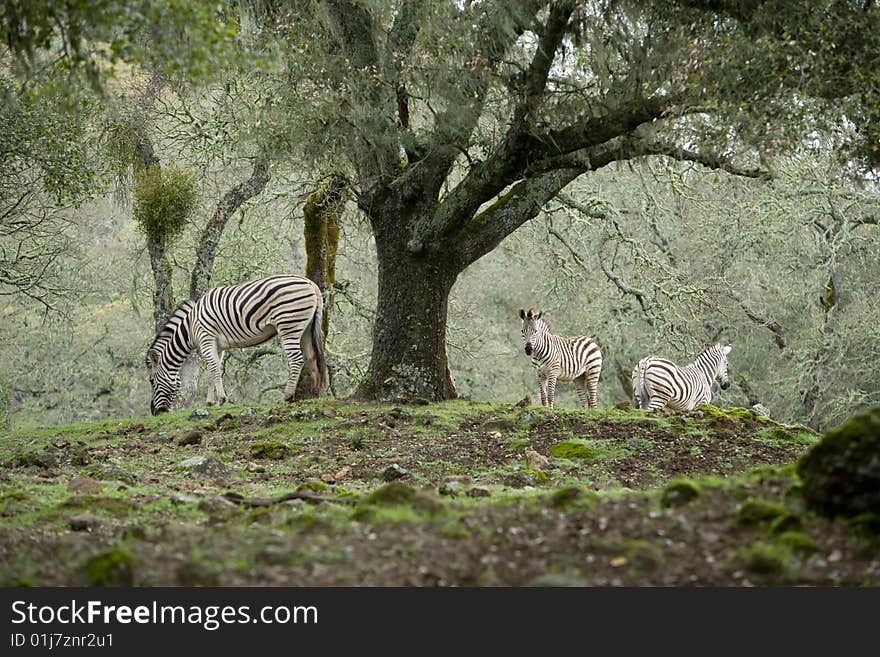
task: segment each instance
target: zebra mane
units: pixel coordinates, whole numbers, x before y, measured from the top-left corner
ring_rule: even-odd
[[[526,317],[546,324],[548,330],[552,330],[552,324],[545,318],[547,317],[542,315],[540,318],[536,319],[536,315],[539,314],[535,306],[531,306],[526,313]]]
[[[159,342],[173,335],[182,321],[189,313],[195,305],[194,301],[187,299],[177,306],[168,319],[165,324],[155,337],[148,350],[148,353],[156,348]]]

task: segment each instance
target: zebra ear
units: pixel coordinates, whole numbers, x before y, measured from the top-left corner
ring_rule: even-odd
[[[535,317],[535,319],[540,319],[542,317],[543,313],[543,311],[539,312],[538,313]]]
[[[521,308],[520,310],[519,308],[519,317],[524,320],[526,316],[525,310]]]
[[[723,353],[725,356],[729,354],[730,353],[732,349],[732,345],[727,345],[722,348]]]

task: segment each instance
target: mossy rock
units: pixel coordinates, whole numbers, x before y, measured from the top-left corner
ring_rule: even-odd
[[[597,458],[598,452],[595,447],[589,445],[586,441],[578,439],[572,439],[558,442],[551,445],[548,450],[550,454],[557,457],[575,460],[579,459],[586,460]]]
[[[739,523],[745,525],[758,525],[774,521],[789,514],[784,506],[759,498],[754,498],[746,501],[739,507],[735,513],[736,518]]]
[[[777,536],[775,540],[779,544],[787,548],[793,552],[807,555],[817,552],[817,547],[815,541],[809,536],[799,531],[785,531]]]
[[[87,586],[133,586],[133,572],[136,561],[133,555],[125,549],[117,548],[95,556],[87,561],[84,568]]]
[[[251,457],[257,459],[281,460],[290,455],[290,449],[288,445],[284,443],[275,441],[254,442],[249,447]]]
[[[751,408],[735,407],[722,408],[709,404],[698,406],[695,410],[703,412],[707,416],[716,420],[726,421],[727,424],[737,425],[743,421],[749,421],[764,424],[771,424],[774,422]]]
[[[330,487],[327,483],[316,479],[311,479],[296,486],[296,491],[308,490],[315,493],[322,493],[328,491]]]
[[[750,573],[763,577],[776,577],[782,574],[786,568],[786,563],[790,555],[787,547],[765,543],[758,543],[740,550],[737,556],[738,565]]]
[[[444,509],[443,504],[440,500],[409,485],[398,481],[394,481],[382,486],[363,498],[358,505],[362,508],[366,505],[385,506],[410,506],[416,509],[430,513],[434,513]]]
[[[773,533],[779,534],[789,532],[799,532],[802,528],[802,523],[801,518],[797,515],[786,512],[786,513],[775,518],[771,523],[770,528]]]
[[[838,428],[826,432],[822,440],[808,451],[799,461],[797,471],[803,483],[803,498],[809,508],[826,517],[844,516],[853,517],[865,513],[880,515],[880,406],[870,411],[855,416]]]
[[[550,497],[549,502],[550,506],[557,509],[561,509],[568,508],[575,505],[577,501],[583,498],[584,491],[580,488],[573,486],[568,486],[555,491]]]
[[[676,479],[669,482],[664,489],[661,498],[661,504],[664,508],[684,506],[688,504],[701,495],[701,487],[695,482],[689,479]]]

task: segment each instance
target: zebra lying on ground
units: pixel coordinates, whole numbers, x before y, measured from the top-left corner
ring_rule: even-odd
[[[527,311],[520,309],[518,314],[522,320],[522,340],[525,354],[529,356],[535,369],[540,390],[541,402],[543,406],[553,407],[557,380],[566,381],[574,381],[578,397],[583,407],[597,408],[597,386],[602,364],[602,354],[596,342],[589,337],[581,336],[569,338],[553,335],[549,324],[533,306]]]
[[[222,404],[228,399],[220,377],[223,350],[258,345],[279,334],[289,369],[289,376],[284,396],[285,402],[293,399],[304,360],[308,360],[318,391],[325,386],[327,375],[322,339],[323,296],[318,286],[309,279],[291,275],[277,275],[240,284],[213,288],[196,301],[185,301],[174,312],[148,349],[146,359],[152,390],[151,411],[153,415],[169,410],[180,388],[179,369],[189,353],[197,349],[207,363],[209,371],[208,404]]]
[[[690,411],[702,404],[709,404],[712,398],[712,384],[718,377],[722,389],[727,389],[729,385],[728,362],[727,357],[733,347],[716,344],[703,351],[692,364],[681,367],[669,360],[655,355],[642,358],[632,372],[632,382],[636,408],[656,410],[668,405],[675,410]]]

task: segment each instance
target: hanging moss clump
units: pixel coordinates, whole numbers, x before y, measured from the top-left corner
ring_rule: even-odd
[[[173,166],[164,167],[150,166],[140,170],[135,174],[133,216],[139,228],[147,237],[149,241],[155,244],[166,244],[181,233],[195,209],[197,202],[197,190],[195,177],[191,171]]]
[[[812,510],[828,517],[842,516],[850,518],[863,514],[872,514],[880,518],[880,406],[868,412],[855,416],[838,428],[826,432],[822,440],[801,458],[798,464],[797,471],[803,483],[802,492],[805,501]]]

